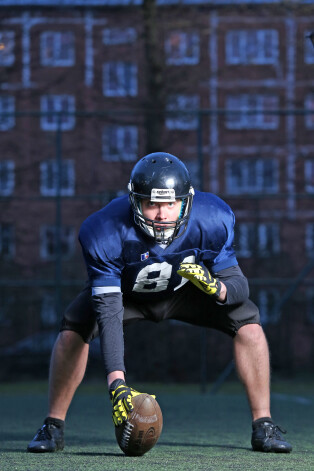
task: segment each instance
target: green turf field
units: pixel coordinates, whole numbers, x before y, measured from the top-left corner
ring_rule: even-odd
[[[314,383],[281,382],[273,387],[272,404],[273,415],[276,421],[288,430],[287,439],[293,444],[294,450],[290,455],[257,453],[250,450],[251,420],[245,396],[238,383],[226,383],[217,394],[201,394],[196,386],[132,385],[145,392],[155,393],[163,411],[164,428],[158,444],[143,457],[130,458],[123,455],[115,441],[115,436],[110,414],[110,404],[105,391],[99,383],[89,383],[80,387],[70,409],[66,426],[66,446],[64,451],[53,454],[31,454],[25,452],[27,444],[41,424],[46,412],[46,383],[8,384],[0,385],[0,435],[0,471],[81,471],[150,471],[173,470],[183,471],[196,470],[254,470],[273,471],[277,470],[306,471],[314,470]]]

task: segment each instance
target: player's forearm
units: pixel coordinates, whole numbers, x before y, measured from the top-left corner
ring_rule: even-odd
[[[100,344],[102,357],[106,376],[113,372],[125,372],[124,359],[124,349],[123,326],[123,314],[122,293],[110,293],[92,296],[93,307],[97,320],[99,330]]]
[[[238,266],[235,266],[222,270],[214,275],[225,287],[225,296],[223,300],[218,297],[218,302],[222,302],[229,305],[241,303],[248,299],[249,295],[249,290],[247,278],[243,274],[241,270]]]

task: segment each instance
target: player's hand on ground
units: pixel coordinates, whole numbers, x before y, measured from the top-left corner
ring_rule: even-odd
[[[189,280],[206,294],[211,295],[218,299],[221,289],[221,283],[211,275],[208,269],[200,265],[192,263],[181,263],[178,271],[177,272],[179,275]]]
[[[109,393],[113,409],[112,414],[113,421],[116,427],[122,423],[122,422],[127,420],[128,414],[130,412],[133,410],[132,398],[138,395],[143,394],[127,386],[125,382],[121,379],[116,379],[110,386]]]

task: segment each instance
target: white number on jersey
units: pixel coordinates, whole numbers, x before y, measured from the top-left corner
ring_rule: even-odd
[[[162,291],[167,289],[172,272],[172,267],[169,263],[165,261],[161,263],[156,263],[146,266],[138,273],[133,290],[137,292],[155,292]],[[192,256],[185,257],[182,263],[195,263],[195,255],[190,255]],[[175,290],[179,288],[185,284],[188,280],[182,277],[181,283],[173,289]]]

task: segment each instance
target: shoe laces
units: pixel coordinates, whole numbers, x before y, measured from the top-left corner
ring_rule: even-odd
[[[42,441],[48,439],[46,438],[50,439],[52,438],[51,433],[47,424],[45,424],[38,430],[36,438],[37,441]]]
[[[287,433],[286,430],[285,430],[278,425],[271,425],[271,427],[269,427],[269,437],[273,438],[273,437],[277,439],[282,439],[281,433],[285,434]]]

